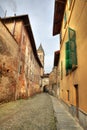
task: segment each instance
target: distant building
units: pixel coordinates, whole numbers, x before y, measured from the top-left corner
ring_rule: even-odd
[[[43,67],[42,70],[41,74],[43,77],[44,71],[44,62],[45,54],[42,46],[41,43],[37,51],[39,58]]]
[[[56,80],[55,85],[56,85],[55,88],[56,86],[55,92],[56,90],[56,95],[59,99],[60,86],[60,69],[58,63],[59,65],[60,52],[60,50],[56,51],[54,53],[54,62],[55,74],[55,78]]]
[[[49,79],[49,85],[50,91],[54,96],[59,97],[59,81],[60,83],[59,76],[59,70],[58,65],[59,61],[60,51],[58,50],[59,51],[55,51],[54,54],[54,65],[52,71],[50,72]]]
[[[38,57],[37,52],[33,35],[28,17],[28,15],[21,15],[23,16],[6,17],[1,19],[1,28],[0,35],[1,39],[0,41],[2,46],[0,46],[1,48],[0,55],[1,53],[5,43],[5,51],[10,52],[11,50],[11,55],[10,53],[11,59],[7,54],[7,52],[5,55],[7,56],[7,60],[5,60],[5,57],[3,52],[1,56],[2,61],[0,62],[1,68],[1,82],[0,84],[4,90],[3,89],[3,94],[5,90],[6,91],[4,88],[6,88],[6,84],[3,81],[3,86],[2,83],[3,80],[4,81],[6,77],[6,81],[7,81],[8,77],[8,75],[4,76],[2,72],[2,67],[5,66],[5,68],[9,64],[10,64],[8,69],[8,66],[7,69],[8,70],[12,72],[13,76],[9,81],[12,80],[14,81],[14,77],[15,77],[17,81],[16,80],[15,86],[12,82],[13,87],[15,90],[15,99],[20,98],[25,98],[32,95],[37,92],[41,92],[40,91],[41,73],[42,65]],[[7,90],[7,95],[9,94]],[[12,70],[10,69],[13,68]],[[9,74],[10,76],[10,73]],[[9,86],[10,88],[10,85]]]
[[[53,67],[53,68],[49,75],[49,86],[50,92],[53,94],[51,95],[57,96],[57,73],[56,75],[57,71],[57,67]]]
[[[44,90],[44,92],[49,90],[49,74],[47,74],[49,73],[45,74],[41,77],[42,79],[41,83],[42,81],[41,85],[42,83],[42,88],[41,88],[43,92]]]
[[[72,113],[72,115],[79,119],[80,124],[84,127],[85,130],[87,129],[87,99],[86,101],[87,95],[87,69],[86,65],[87,49],[87,1],[85,0],[55,0],[54,20],[53,31],[53,35],[60,34],[60,55],[58,67],[60,68],[60,97],[66,105],[67,109]]]

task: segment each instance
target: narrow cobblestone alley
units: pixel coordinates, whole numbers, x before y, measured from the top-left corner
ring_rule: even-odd
[[[54,114],[53,112],[53,108],[51,99],[48,94],[40,94],[35,96],[31,98],[30,98],[27,100],[20,100],[13,102],[11,102],[0,105],[0,130],[56,130],[55,118],[53,114]]]
[[[0,130],[82,130],[82,128],[76,122],[72,117],[65,109],[61,103],[54,97],[47,94],[41,93],[43,94],[35,95],[34,97],[30,98],[27,100],[20,100],[13,102],[11,102],[0,105]],[[56,125],[57,123],[57,127],[56,129]]]

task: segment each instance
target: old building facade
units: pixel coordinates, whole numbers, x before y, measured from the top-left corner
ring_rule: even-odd
[[[53,96],[57,96],[57,67],[55,65],[49,75],[49,86],[50,94],[55,95]]]
[[[55,67],[54,71],[55,69],[54,73],[55,73],[54,77],[55,79],[54,78],[55,84],[54,88],[55,92],[56,95],[55,96],[59,98],[60,84],[60,74],[59,61],[60,54],[60,50],[56,51],[54,53],[54,69]]]
[[[49,83],[50,93],[55,96],[59,98],[60,82],[60,77],[59,73],[60,75],[60,70],[58,66],[59,62],[60,51],[58,50],[59,51],[55,51],[54,54],[54,63],[52,71],[50,72],[49,79]]]
[[[22,16],[18,16],[2,18],[1,20],[3,24],[3,26],[7,32],[3,30],[2,26],[1,29],[3,32],[3,36],[5,32],[7,36],[5,40],[6,40],[6,45],[8,46],[7,40],[10,44],[8,48],[12,49],[13,46],[13,50],[14,49],[12,54],[14,57],[10,56],[12,57],[12,60],[11,60],[8,58],[10,60],[9,64],[11,70],[11,67],[15,67],[15,70],[17,74],[17,77],[16,74],[13,78],[13,81],[15,76],[17,79],[17,84],[18,90],[16,94],[16,98],[25,98],[32,95],[37,92],[40,92],[40,88],[41,70],[42,66],[37,54],[37,52],[33,35],[30,24],[29,20],[28,15],[24,15]],[[6,66],[2,64],[4,64],[4,60],[1,64],[2,66],[0,67]],[[5,59],[4,55],[2,55],[2,59]],[[13,41],[10,41],[11,38],[13,38]],[[14,51],[15,53],[16,56],[14,56]],[[11,35],[11,37],[9,36],[8,38],[8,35]],[[8,64],[7,62],[6,60],[6,64]],[[16,89],[15,85],[14,88]],[[2,83],[1,86],[3,86]],[[0,34],[1,36],[1,31]],[[15,46],[14,44],[15,41]],[[13,69],[12,72],[13,74]],[[2,44],[2,41],[1,42]],[[12,62],[13,61],[15,62]],[[2,79],[1,80],[2,82]]]
[[[18,46],[16,41],[13,37],[9,31],[4,25],[1,21],[1,18],[0,21],[0,102],[6,102],[11,100],[15,100],[17,92],[18,92],[18,71],[17,73],[18,69]]]
[[[41,88],[43,92],[48,91],[49,91],[49,73],[46,73],[48,74],[43,74],[45,75],[41,76],[42,81],[41,79],[41,83],[42,87]]]
[[[53,35],[60,34],[60,57],[59,61],[60,75],[60,97],[64,102],[66,105],[68,109],[72,114],[73,116],[77,117],[79,121],[84,128],[87,129],[87,103],[86,99],[87,95],[87,86],[86,88],[87,81],[86,76],[87,78],[87,70],[85,57],[87,56],[87,52],[86,50],[87,46],[86,42],[87,42],[87,18],[86,13],[87,15],[87,1],[85,0],[61,0],[61,2],[57,0],[55,2],[54,20]]]

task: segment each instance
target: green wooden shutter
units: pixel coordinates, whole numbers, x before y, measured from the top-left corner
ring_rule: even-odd
[[[66,11],[64,14],[64,22],[66,25],[67,20]]]
[[[70,28],[68,28],[68,30],[69,42],[68,40],[65,44],[65,51],[66,55],[65,53],[66,67],[66,73],[67,75],[68,71],[74,69],[72,68],[76,68],[77,63],[77,59],[76,46],[76,35],[75,30],[74,30]]]
[[[74,65],[74,68],[76,64],[77,66],[77,58],[76,45],[76,34],[75,30],[74,30],[70,28],[68,28],[68,32],[70,45],[71,56],[72,62],[72,68]]]
[[[66,42],[66,71],[67,71],[72,68],[72,62],[71,55],[70,42],[68,42],[70,41]]]
[[[67,71],[71,69],[72,69],[72,60],[70,59],[66,59],[66,69]]]
[[[75,30],[74,30],[69,27],[68,30],[69,41],[72,40],[76,41],[76,34]]]
[[[77,60],[76,47],[76,42],[72,40],[70,42],[71,50],[71,54],[72,62],[72,66],[78,65],[77,64]]]

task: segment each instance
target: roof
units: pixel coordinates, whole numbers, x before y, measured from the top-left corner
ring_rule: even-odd
[[[7,17],[1,18],[1,19],[4,24],[15,20],[20,21],[22,20],[28,33],[28,35],[30,39],[31,43],[30,41],[34,55],[39,65],[42,67],[42,65],[37,54],[37,52],[34,38],[33,34],[30,23],[28,16],[29,15],[21,15],[19,16]]]
[[[60,50],[56,51],[54,53],[54,66],[57,66],[59,61],[60,51]]]
[[[37,51],[39,52],[39,51],[44,53],[44,51],[42,46],[41,43]]]
[[[53,28],[53,35],[59,34],[61,29],[62,22],[65,8],[66,4],[66,1],[68,0],[55,0],[54,14]]]

